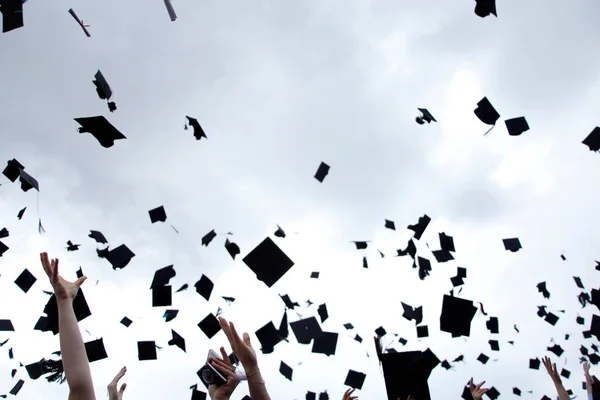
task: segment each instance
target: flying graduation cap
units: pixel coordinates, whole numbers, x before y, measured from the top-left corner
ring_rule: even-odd
[[[207,138],[206,134],[197,120],[197,119],[186,116],[189,125],[191,125],[194,129],[194,136],[197,140],[201,140],[202,137]],[[186,123],[185,129],[187,129],[187,125]]]
[[[2,14],[2,25],[3,27],[2,32],[5,33],[20,28],[24,26],[23,17],[23,3],[27,0],[0,0],[0,11]]]
[[[496,110],[488,99],[485,97],[480,101],[478,102],[477,107],[474,111],[475,115],[479,118],[480,121],[488,125],[493,125],[484,135],[485,136],[492,130],[500,116],[500,115]]]
[[[592,151],[596,152],[600,151],[600,127],[596,127],[586,138],[582,143],[588,146],[589,150]]]
[[[107,100],[108,107],[110,112],[114,112],[117,108],[115,103],[109,101],[112,96],[112,91],[108,83],[104,77],[100,70],[98,70],[95,76],[95,80],[93,82],[96,87],[97,95],[98,93],[99,98],[103,100]]]
[[[423,125],[425,122],[429,123],[433,122],[437,122],[437,121],[427,109],[422,108],[418,108],[418,109],[421,114],[421,115],[416,117],[416,121],[419,125]]]
[[[164,0],[165,5],[171,21],[174,22],[177,18],[177,16],[172,5],[170,0]]]
[[[69,9],[69,12],[74,19],[75,19],[82,29],[86,35],[87,37],[91,37],[91,36],[87,29],[89,26],[90,25],[85,25],[83,20],[79,18],[73,9]]]
[[[96,138],[101,145],[106,148],[109,148],[113,146],[115,140],[126,139],[126,137],[103,116],[96,116],[92,117],[76,118],[74,120],[82,126],[78,130],[79,133],[89,133]]]
[[[496,0],[476,0],[475,14],[482,18],[484,18],[492,14],[497,17],[496,4]]]
[[[510,136],[518,136],[525,132],[529,130],[529,126],[525,117],[520,117],[516,118],[505,120],[505,124],[508,132]]]

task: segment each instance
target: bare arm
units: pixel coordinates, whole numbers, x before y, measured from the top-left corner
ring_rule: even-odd
[[[556,364],[552,364],[552,363],[548,357],[544,357],[543,363],[555,386],[558,395],[560,400],[571,400],[566,390],[563,385],[557,370]]]
[[[254,370],[253,368],[248,375],[248,384],[249,388],[250,396],[253,400],[271,400],[271,399],[266,388],[266,384],[257,365]]]
[[[592,395],[593,393],[593,389],[594,381],[592,377],[590,376],[589,371],[590,366],[589,362],[585,362],[583,366],[585,376],[586,380],[586,388],[588,395]]]

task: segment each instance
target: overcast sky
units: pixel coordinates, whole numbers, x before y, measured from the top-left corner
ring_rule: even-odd
[[[47,2],[32,0],[24,5],[25,28],[0,35],[2,88],[0,94],[0,164],[16,157],[40,183],[39,211],[47,234],[37,234],[38,196],[4,180],[0,189],[0,228],[7,226],[9,251],[0,259],[0,319],[12,319],[17,332],[0,334],[10,340],[0,351],[0,394],[7,393],[20,378],[26,380],[20,398],[66,399],[68,386],[30,380],[22,367],[13,381],[10,370],[48,356],[59,348],[58,337],[32,330],[42,312],[50,286],[38,261],[41,250],[61,259],[62,275],[71,280],[80,265],[89,279],[83,287],[93,315],[80,324],[85,341],[103,337],[110,358],[91,364],[98,398],[106,397],[106,385],[124,364],[128,366],[126,399],[159,398],[187,399],[209,349],[227,343],[222,332],[209,341],[195,325],[223,304],[220,295],[237,298],[224,314],[250,333],[272,320],[278,325],[284,311],[281,293],[304,305],[308,298],[316,305],[296,311],[303,317],[315,315],[318,304],[327,303],[330,318],[322,328],[340,333],[336,357],[318,356],[292,338],[259,358],[272,398],[304,398],[306,391],[328,391],[333,399],[341,397],[348,368],[368,374],[360,398],[384,399],[385,389],[372,344],[373,330],[380,326],[409,340],[402,350],[431,349],[442,360],[465,356],[450,372],[438,367],[429,380],[433,399],[456,399],[470,376],[489,382],[507,399],[515,385],[535,400],[554,390],[545,372],[528,370],[529,358],[542,357],[553,339],[566,350],[559,362],[573,373],[566,386],[582,396],[579,347],[596,341],[582,339],[596,307],[580,308],[573,276],[580,276],[588,290],[599,285],[594,259],[600,259],[596,218],[600,157],[580,143],[597,125],[600,100],[599,3],[593,0],[498,0],[498,17],[478,18],[472,0],[372,1],[173,1],[179,20],[171,22],[162,1]],[[471,338],[452,339],[438,328],[441,305],[457,266],[467,267],[468,276],[460,297],[483,303],[487,312],[500,320],[500,335],[490,335],[481,312],[473,319]],[[438,231],[455,236],[456,261],[434,265],[431,276],[420,282],[409,257],[393,257],[413,233],[405,229],[425,213],[433,219],[418,246],[424,257],[439,247]],[[289,234],[285,239],[274,238],[296,265],[270,290],[240,260],[275,229],[277,223]],[[155,270],[174,264],[174,289],[187,282],[192,289],[173,296],[180,316],[167,324],[161,318],[164,308],[151,308],[150,284]],[[128,137],[106,150],[89,134],[79,134],[73,118],[104,115]],[[126,269],[114,271],[108,262],[97,257],[89,229],[103,231],[113,247],[124,243],[137,255]],[[488,96],[502,117],[490,135],[472,112],[483,96]],[[422,306],[431,337],[417,341],[414,323],[403,319],[401,302]],[[112,86],[118,109],[113,115],[96,95],[92,79],[99,68]],[[136,341],[155,340],[161,348],[157,361],[138,362]],[[532,129],[519,137],[509,137],[502,120],[525,115]],[[186,114],[198,118],[209,138],[198,142],[183,128]],[[205,273],[216,285],[209,303],[196,294],[192,286]],[[566,312],[554,328],[536,316],[537,304]],[[26,267],[39,279],[26,295],[13,282]],[[421,126],[415,123],[418,107],[429,108],[439,123]],[[147,211],[163,204],[168,222],[151,225]],[[234,262],[223,247],[227,231],[242,250]],[[187,353],[167,345],[173,329],[186,338]],[[504,250],[502,238],[519,237],[524,248],[516,254]],[[67,11],[72,6],[89,27],[92,37],[87,38]],[[312,177],[322,160],[332,167],[322,185]],[[292,383],[278,373],[281,360],[295,369]],[[214,228],[219,234],[208,247],[201,246],[201,237]],[[545,280],[552,298],[544,299],[535,286]],[[352,240],[371,240],[368,250],[356,251]],[[83,245],[78,252],[66,253],[67,239]],[[397,232],[383,228],[385,218],[396,222]],[[500,352],[490,351],[489,339],[500,340]],[[135,321],[128,329],[118,323],[124,315]],[[485,366],[475,360],[481,352],[492,358]],[[247,392],[242,384],[232,398],[238,400]],[[587,317],[585,327],[575,324],[576,315]],[[351,339],[357,332],[366,340],[362,345]],[[321,271],[319,280],[309,279],[311,271]],[[369,269],[362,269],[362,257],[369,259]],[[27,205],[22,221],[15,215]],[[355,331],[342,328],[351,321]],[[6,356],[12,346],[15,360]],[[300,318],[289,310],[290,321]]]

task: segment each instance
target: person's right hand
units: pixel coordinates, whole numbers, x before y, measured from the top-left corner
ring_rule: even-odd
[[[352,396],[355,390],[354,388],[350,389],[349,389],[344,393],[343,398],[342,400],[354,400],[358,399],[358,396]]]
[[[545,367],[553,382],[558,383],[556,382],[561,382],[561,380],[557,370],[556,364],[551,362],[550,358],[546,356],[546,357],[543,358],[543,362],[544,366]]]
[[[122,384],[120,389],[118,389],[118,383],[120,379],[124,376],[127,371],[127,367],[123,367],[116,376],[112,380],[107,387],[109,396],[109,400],[122,400],[124,392],[127,386],[126,382]]]
[[[80,278],[75,282],[68,282],[60,276],[58,269],[59,263],[59,259],[53,259],[50,263],[47,252],[45,252],[40,254],[41,262],[54,290],[57,300],[73,300],[76,296],[82,284],[88,278],[84,276]]]
[[[240,337],[237,332],[233,323],[228,321],[221,317],[219,319],[220,325],[227,337],[234,353],[238,358],[242,364],[248,376],[253,373],[252,369],[256,369],[258,366],[256,353],[251,344],[250,336],[246,333],[243,334],[243,341]]]
[[[240,382],[240,379],[237,375],[224,347],[220,348],[222,359],[210,357],[209,361],[213,367],[214,367],[227,379],[225,383],[219,386],[215,385],[209,385],[209,395],[212,400],[228,400]]]
[[[589,362],[585,362],[583,365],[584,372],[586,379],[589,377],[590,377],[589,372],[590,367],[590,363]]]
[[[485,381],[482,382],[477,385],[474,385],[473,379],[472,377],[469,383],[469,386],[471,394],[474,400],[482,400],[482,395],[489,391],[490,390],[486,388],[482,388],[482,387],[485,382]]]

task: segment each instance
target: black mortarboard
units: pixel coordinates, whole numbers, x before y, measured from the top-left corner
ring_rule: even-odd
[[[268,237],[262,242],[245,257],[243,261],[256,275],[257,279],[265,283],[268,287],[272,287],[294,264],[294,262]]]
[[[219,322],[213,314],[210,314],[204,318],[198,325],[200,329],[204,332],[206,336],[210,339],[216,335],[221,329]]]
[[[439,238],[441,249],[453,252],[455,252],[455,248],[453,240],[453,238],[454,237],[446,235],[444,232],[440,232],[442,233],[439,233]]]
[[[4,244],[4,243],[0,241],[0,257],[7,251],[9,250],[9,247]]]
[[[135,255],[127,246],[123,244],[114,249],[110,250],[106,255],[106,259],[110,262],[114,270],[118,269],[122,269],[126,267]]]
[[[344,385],[358,390],[362,389],[364,382],[366,378],[366,374],[352,370],[349,370]]]
[[[290,381],[292,381],[293,369],[285,363],[282,361],[281,360],[279,371],[282,375]]]
[[[318,400],[329,400],[329,396],[327,392],[322,392],[324,393],[320,393],[319,396]]]
[[[541,318],[545,317],[547,314],[546,307],[545,305],[543,306],[538,306],[537,305],[538,309],[537,315]]]
[[[286,306],[287,309],[292,309],[292,311],[295,307],[299,307],[299,304],[296,302],[292,302],[291,297],[290,299],[289,295],[285,294],[286,295],[280,295],[280,297],[283,301]]]
[[[431,218],[425,214],[421,217],[419,219],[417,224],[408,226],[407,229],[415,231],[413,237],[416,239],[420,239],[422,235],[431,221]]]
[[[592,335],[596,336],[597,339],[600,340],[600,316],[596,315],[593,315],[592,318],[591,326],[590,327],[590,331]]]
[[[138,357],[139,361],[150,360],[156,360],[157,356],[156,345],[154,341],[137,341],[138,351]]]
[[[19,178],[21,169],[22,170],[26,168],[25,167],[15,159],[14,159],[7,161],[7,165],[3,171],[3,175],[8,178],[11,182],[14,182]]]
[[[427,259],[419,256],[417,257],[418,263],[418,269],[419,267],[418,274],[420,279],[423,280],[428,276],[430,275],[430,271],[432,270],[430,261]],[[415,263],[413,263],[413,267],[416,267]]]
[[[317,393],[313,392],[308,391],[306,395],[306,400],[316,400],[316,394]]]
[[[168,285],[171,279],[176,276],[176,272],[173,267],[173,265],[170,265],[157,270],[154,274],[153,281],[152,281],[150,289],[158,288],[159,287]]]
[[[571,372],[563,368],[561,371],[560,375],[565,378],[568,379],[570,378]]]
[[[519,396],[521,396],[521,390],[519,388],[515,387],[513,389],[513,394]]]
[[[482,18],[484,18],[491,14],[497,17],[496,6],[496,0],[476,0],[475,14]]]
[[[9,236],[9,232],[6,228],[2,228],[1,230],[0,228],[0,238],[5,238]]]
[[[364,268],[368,269],[368,262],[366,257],[367,256],[363,257],[363,263],[362,261],[363,267]]]
[[[175,345],[181,349],[185,352],[186,352],[186,350],[185,339],[172,329],[172,338],[168,343],[169,346]]]
[[[212,230],[204,236],[201,241],[202,245],[207,246],[208,246],[211,241],[216,237],[216,234],[214,230]]]
[[[492,351],[498,351],[500,350],[499,346],[499,342],[496,340],[489,340],[488,344],[489,342]]]
[[[586,289],[585,288],[582,282],[580,277],[573,277],[574,280],[577,286],[582,289]]]
[[[395,223],[393,221],[385,219],[385,228],[392,229],[390,230],[395,230]]]
[[[558,357],[560,357],[564,352],[564,351],[560,345],[556,344],[555,344],[551,347],[547,347],[547,351],[549,351],[553,353]]]
[[[208,302],[209,300],[214,287],[214,283],[206,276],[203,274],[200,280],[195,283],[196,292],[206,299]]]
[[[293,322],[289,324],[299,344],[310,344],[311,340],[320,336],[324,333],[323,332],[316,318],[314,317],[311,317],[304,319]]]
[[[96,138],[101,145],[106,148],[109,148],[113,146],[115,140],[126,139],[126,137],[117,129],[103,116],[94,116],[96,117],[76,118],[75,119],[81,126],[78,130],[79,133],[89,133]]]
[[[429,336],[428,327],[427,325],[420,325],[422,326],[417,326],[417,337],[420,338],[424,338]]]
[[[579,316],[576,319],[577,324],[582,325],[585,323],[585,319],[583,317]]]
[[[125,316],[125,318],[124,316],[120,322],[120,323],[126,327],[128,327],[132,324],[132,320]]]
[[[397,250],[397,256],[404,256],[408,255],[412,258],[414,259],[416,255],[416,247],[412,239],[411,238],[407,244],[407,245],[406,249],[402,250]]]
[[[182,291],[187,290],[189,286],[187,283],[184,284],[175,292],[178,293]]]
[[[503,243],[505,247],[505,249],[513,252],[517,252],[518,250],[522,248],[522,247],[518,238],[511,238],[509,239],[503,239]]]
[[[22,191],[26,192],[33,188],[35,188],[38,192],[39,190],[39,185],[36,179],[34,178],[23,170],[20,170],[19,175],[21,186]]]
[[[592,151],[600,151],[600,127],[596,127],[584,140],[582,143],[588,146],[589,150]]]
[[[498,334],[499,332],[499,321],[497,317],[490,317],[486,324],[487,329],[493,334]]]
[[[453,337],[464,336],[470,336],[470,332],[471,322],[477,311],[477,307],[474,306],[472,301],[446,295],[444,295],[442,310],[440,318],[440,330],[446,332],[451,333]]]
[[[81,265],[78,270],[77,269],[76,274],[77,278],[79,278],[83,277],[83,273]]]
[[[19,211],[17,217],[20,221],[24,215],[25,211],[26,211],[27,207],[25,207]]]
[[[3,28],[2,32],[5,33],[24,26],[23,17],[23,0],[2,0],[0,3],[0,11],[3,17]]]
[[[12,322],[9,320],[4,319],[0,319],[0,331],[14,331],[14,328]]]
[[[358,250],[362,250],[367,248],[368,246],[368,242],[364,241],[353,241],[353,242]]]
[[[165,311],[163,315],[163,318],[165,318],[165,322],[169,322],[176,318],[178,314],[179,311],[175,309],[169,309]]]
[[[381,354],[379,357],[382,365],[388,400],[395,400],[399,398],[405,399],[410,394],[420,400],[431,400],[427,381],[431,372],[441,361],[428,349],[423,352],[416,351],[410,352]]]
[[[441,250],[436,250],[432,252],[438,263],[442,263],[454,260],[454,258],[450,251],[443,249],[439,249]]]
[[[172,306],[172,286],[168,285],[166,286],[153,287],[152,292],[152,306],[155,307]]]
[[[71,240],[69,240],[68,242],[67,240],[67,245],[66,249],[71,252],[73,251],[77,251],[81,245],[79,244],[73,244]]]
[[[355,340],[360,343],[362,343],[363,339],[357,334],[354,339]]]
[[[24,385],[24,381],[21,379],[19,379],[19,380],[11,390],[9,393],[10,394],[16,396]]]
[[[461,396],[462,399],[467,400],[474,400],[472,395],[471,394],[470,390],[468,386],[464,387],[463,388],[463,392]]]
[[[421,126],[425,122],[429,123],[433,122],[437,122],[436,120],[428,110],[423,108],[418,108],[418,109],[421,114],[420,116],[416,117],[416,122],[420,124]]]
[[[278,225],[277,224],[277,229],[274,234],[276,237],[285,238],[286,236],[286,234],[284,230]]]
[[[159,221],[161,222],[165,222],[167,218],[166,213],[164,206],[161,206],[156,208],[149,211],[149,215],[151,220],[151,224]]]
[[[529,130],[529,126],[525,118],[526,117],[519,117],[517,118],[509,119],[505,121],[506,127],[510,136],[518,136],[525,132]]]
[[[240,250],[239,246],[235,243],[231,242],[228,238],[226,238],[225,247],[228,252],[232,258],[233,259],[235,260],[236,255],[240,254]]]
[[[103,339],[102,338],[85,343],[85,348],[89,363],[104,359],[108,357],[104,346]]]
[[[407,340],[401,337],[399,340],[399,344],[400,342],[403,346],[407,344]]]
[[[382,337],[386,335],[387,333],[385,329],[381,326],[375,330],[376,335],[380,337]]]
[[[265,354],[269,354],[273,352],[275,345],[281,342],[281,338],[278,331],[274,325],[273,322],[269,322],[258,330],[255,334],[259,341],[261,345],[261,351]]]
[[[105,100],[109,100],[112,96],[112,91],[108,83],[99,69],[95,75],[95,80],[93,80],[94,85],[96,86],[96,90],[98,95],[100,99]]]
[[[354,329],[354,327],[352,323],[347,323],[343,325],[345,329],[346,328],[348,330]]]
[[[105,237],[101,232],[97,231],[91,230],[89,236],[89,237],[93,239],[98,243],[107,244],[108,242]]]
[[[191,125],[194,129],[194,136],[197,140],[201,140],[202,137],[207,138],[206,134],[197,120],[197,119],[186,116],[187,119],[190,126]]]
[[[460,278],[466,279],[467,277],[467,269],[463,267],[457,267],[457,276],[462,277]]]
[[[197,384],[196,384],[189,388],[192,389],[192,395],[191,400],[206,400],[207,396],[207,392],[203,392],[197,389]],[[244,400],[246,399],[241,399]]]
[[[538,357],[534,359],[530,359],[529,362],[529,368],[532,369],[539,370],[539,369],[541,362]]]
[[[320,274],[320,272],[314,271],[316,272],[312,272],[310,278],[317,279],[319,278]]]
[[[42,325],[39,330],[46,331],[52,331],[55,336],[59,332],[58,311],[56,296],[53,294],[49,299],[44,309],[44,313],[48,316],[44,320]],[[73,301],[73,307],[76,318],[78,322],[90,316],[91,312],[81,288],[80,288]]]
[[[482,353],[478,356],[477,360],[481,362],[482,364],[486,364],[489,360],[489,357],[486,355]]]
[[[413,307],[402,302],[401,302],[403,309],[403,317],[408,320],[411,321],[415,321],[416,325],[418,325],[422,322],[423,318],[423,311],[422,306],[421,306],[414,308]]]
[[[447,360],[443,360],[441,363],[441,365],[444,369],[449,370],[453,367],[451,365]]]
[[[487,98],[485,96],[482,100],[477,103],[478,107],[474,111],[475,115],[484,123],[488,125],[495,125],[497,121],[500,117],[499,113],[498,113]]]
[[[326,304],[321,304],[318,309],[318,313],[320,317],[321,321],[321,323],[324,323],[328,318],[329,317],[327,308]]]
[[[459,277],[460,276],[456,276],[451,278],[451,282],[454,288],[455,287],[465,284],[463,278]]]
[[[554,326],[558,322],[559,318],[559,317],[552,313],[547,313],[547,315],[545,317],[545,321]]]
[[[537,285],[538,292],[542,293],[544,298],[550,299],[550,294],[546,286],[546,282],[542,282]]]
[[[322,183],[324,179],[328,174],[330,168],[329,165],[328,165],[323,162],[322,161],[315,175],[315,179]]]
[[[15,281],[15,284],[24,291],[26,294],[36,281],[38,279],[26,269],[24,269],[22,273],[19,275]]]
[[[334,355],[336,351],[338,338],[338,333],[328,332],[323,332],[319,336],[315,337],[313,342],[312,353],[326,354],[327,356]]]
[[[492,400],[496,400],[500,395],[500,394],[497,389],[494,388],[496,387],[490,387],[486,393],[486,395]]]

